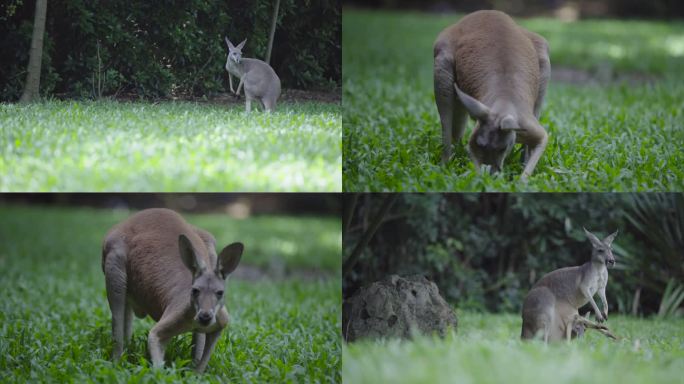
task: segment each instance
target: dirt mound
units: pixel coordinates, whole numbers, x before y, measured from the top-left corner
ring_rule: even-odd
[[[343,335],[346,341],[353,341],[360,338],[377,338],[390,337],[409,338],[413,332],[428,334],[436,333],[443,337],[449,328],[456,329],[457,325],[456,315],[439,293],[437,286],[422,275],[417,275],[402,277],[394,274],[382,280],[360,289],[351,297],[344,302],[343,311]]]

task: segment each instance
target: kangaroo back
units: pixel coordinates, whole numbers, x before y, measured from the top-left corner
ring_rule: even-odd
[[[243,77],[245,93],[247,97],[260,100],[267,100],[274,105],[279,96],[281,91],[281,86],[280,79],[270,65],[260,60],[256,59],[245,58],[241,60],[244,65],[244,75]]]
[[[547,287],[557,299],[569,302],[579,307],[587,303],[587,299],[582,294],[579,287],[584,275],[584,265],[580,266],[561,268],[548,273],[541,278],[533,287]]]
[[[546,287],[536,287],[531,290],[526,297],[523,304],[522,319],[523,320],[521,338],[524,339],[530,339],[541,336],[544,340],[548,340],[555,318],[554,308],[556,303],[556,299],[552,292]]]
[[[533,44],[525,30],[520,27],[505,13],[497,11],[478,11],[464,17],[456,24],[444,30],[439,36],[434,46],[435,56],[446,55],[458,58],[452,62],[456,82],[462,91],[487,105],[491,105],[498,99],[521,100],[522,104],[528,106],[531,111],[538,93],[539,75],[538,57]]]

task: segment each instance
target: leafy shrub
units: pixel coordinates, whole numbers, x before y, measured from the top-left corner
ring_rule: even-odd
[[[207,2],[197,0],[120,3],[100,1],[62,0],[49,2],[48,7],[41,84],[42,94],[56,93],[80,97],[95,97],[117,94],[121,92],[134,93],[141,97],[156,98],[177,94],[202,95],[227,91],[227,74],[225,70],[226,49],[223,37],[227,35],[236,40],[248,39],[244,56],[264,59],[273,9],[272,1],[231,1],[229,5],[217,0]],[[341,78],[340,9],[338,1],[308,1],[282,0],[280,8],[271,63],[286,87],[312,88],[337,87]],[[0,8],[0,34],[0,52],[7,63],[0,68],[0,100],[13,100],[19,97],[23,86],[33,21],[33,2],[14,1],[15,7]]]
[[[663,294],[670,278],[682,283],[681,229],[675,223],[682,220],[682,195],[558,194],[401,194],[354,269],[344,280],[345,295],[351,293],[357,287],[391,273],[404,274],[423,273],[436,282],[445,297],[466,309],[504,311],[518,311],[529,288],[544,274],[558,268],[582,264],[588,260],[591,249],[581,227],[606,235],[616,229],[621,230],[613,248],[619,263],[610,274],[609,294],[610,307],[621,312],[657,313],[662,302],[669,305],[668,313],[675,313],[680,304],[678,291],[673,282],[668,299]],[[344,237],[344,249],[348,252],[356,243],[364,227],[364,213],[379,204],[377,195],[366,195],[357,209],[357,215]],[[633,200],[647,199],[652,202],[651,209],[640,214],[647,222],[640,227],[645,231],[640,233],[628,218],[633,209]],[[674,240],[670,242],[659,240],[666,231],[665,226],[669,228],[667,236]],[[670,221],[662,220],[668,214]]]

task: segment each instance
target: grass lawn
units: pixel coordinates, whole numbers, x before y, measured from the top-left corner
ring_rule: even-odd
[[[547,346],[540,342],[524,343],[520,340],[521,318],[516,314],[500,315],[467,313],[459,313],[459,331],[443,339],[421,338],[414,341],[402,341],[396,340],[347,344],[343,346],[342,379],[349,383],[377,383],[381,382],[402,383],[533,383],[542,382],[565,383],[681,383],[684,369],[684,325],[682,320],[656,320],[611,315],[608,324],[617,336],[623,337],[619,342],[612,341],[592,330],[587,331],[584,338],[570,343],[560,343]]]
[[[340,278],[336,277],[315,281],[248,281],[229,279],[226,291],[226,304],[231,316],[231,323],[220,339],[203,376],[196,376],[191,369],[191,333],[176,337],[167,348],[165,370],[151,369],[147,349],[147,334],[154,322],[150,319],[134,320],[133,342],[121,364],[111,364],[111,324],[100,260],[101,241],[108,226],[128,215],[121,212],[82,209],[0,206],[0,290],[4,293],[0,303],[0,382],[167,382],[187,381],[192,382],[340,382],[341,351],[339,331],[341,320]],[[325,219],[271,218],[245,219],[236,224],[217,215],[186,215],[191,223],[207,227],[225,225],[226,230],[214,232],[220,245],[241,238],[247,246],[241,262],[256,265],[268,262],[268,257],[280,257],[289,266],[321,268],[339,276],[340,265],[339,224]],[[292,247],[291,242],[311,244],[285,252]],[[259,246],[252,238],[264,243]]]
[[[507,159],[503,175],[477,174],[463,146],[474,124],[471,120],[463,140],[455,146],[455,155],[447,166],[440,165],[441,129],[434,100],[432,43],[442,29],[458,20],[458,15],[440,16],[428,14],[345,10],[343,21],[343,88],[344,92],[343,169],[345,191],[657,191],[684,190],[684,153],[681,149],[684,139],[684,28],[684,22],[602,21],[584,21],[566,24],[553,19],[519,20],[522,25],[546,37],[550,44],[552,68],[571,68],[589,72],[600,78],[627,77],[630,81],[610,82],[606,84],[550,83],[540,123],[549,131],[549,144],[528,184],[518,181],[521,171],[519,147]]]
[[[338,104],[310,103],[281,104],[273,115],[258,111],[246,115],[243,105],[223,105],[182,102],[165,102],[158,104],[139,102],[111,102],[49,101],[32,105],[0,104],[0,191],[185,191],[341,191],[341,112]]]

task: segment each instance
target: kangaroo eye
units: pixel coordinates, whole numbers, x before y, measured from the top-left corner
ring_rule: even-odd
[[[195,288],[193,288],[192,291],[192,295],[195,297],[199,295],[199,290]]]
[[[215,294],[219,297],[222,297],[224,292],[223,291],[219,291]]]

